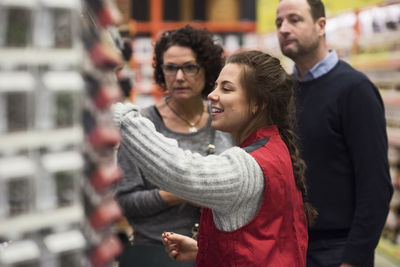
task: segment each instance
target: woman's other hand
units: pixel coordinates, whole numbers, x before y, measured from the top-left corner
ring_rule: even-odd
[[[165,247],[166,252],[168,253],[169,257],[178,261],[195,261],[196,259],[198,249],[197,245],[197,241],[189,237],[182,235],[170,232],[164,232],[162,235],[162,241]]]
[[[184,203],[188,203],[193,206],[198,207],[200,207],[201,206],[195,203],[191,202],[190,202],[179,197],[169,192],[163,190],[159,190],[160,197],[169,205],[167,206],[173,206],[178,205]]]

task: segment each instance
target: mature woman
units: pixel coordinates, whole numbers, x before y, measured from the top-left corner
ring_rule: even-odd
[[[294,105],[293,98],[293,80],[282,68],[278,59],[257,51],[250,51],[236,54],[230,57],[216,82],[215,89],[208,97],[212,105],[212,127],[230,133],[238,147],[231,148],[219,155],[204,156],[180,149],[175,141],[156,132],[152,123],[139,115],[137,106],[117,104],[114,115],[116,123],[121,128],[122,145],[126,150],[127,156],[138,164],[149,179],[163,189],[191,202],[203,206],[198,242],[173,234],[164,234],[164,242],[171,257],[177,260],[196,260],[196,266],[305,266],[307,243],[307,218],[310,222],[315,215],[314,211],[306,202],[306,188],[304,178],[304,163],[300,157],[295,143],[296,137],[292,130]]]
[[[223,65],[223,48],[216,44],[208,31],[187,26],[179,29],[164,32],[155,45],[153,66],[155,80],[167,94],[165,98],[155,105],[142,110],[141,114],[153,122],[158,132],[177,141],[180,148],[204,155],[214,153],[219,153],[232,146],[232,141],[230,135],[216,131],[211,128],[210,108],[205,101],[206,97],[212,89],[220,71]],[[126,217],[134,229],[134,240],[133,247],[128,247],[120,259],[120,267],[136,264],[147,266],[181,266],[172,261],[169,263],[155,254],[159,251],[169,260],[165,254],[161,239],[161,233],[167,229],[191,237],[194,225],[199,223],[200,217],[200,208],[168,191],[160,189],[155,185],[148,181],[146,173],[136,166],[136,161],[130,158],[125,147],[121,146],[118,155],[118,162],[123,170],[123,178],[117,189],[115,196],[122,208]],[[159,178],[163,178],[164,174],[160,174]]]

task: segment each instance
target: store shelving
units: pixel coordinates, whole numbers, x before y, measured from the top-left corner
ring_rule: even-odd
[[[79,113],[80,100],[84,94],[84,84],[80,74],[80,66],[83,54],[79,29],[79,18],[82,6],[80,1],[19,0],[15,1],[0,0],[0,9],[0,136],[0,265],[5,267],[22,266],[67,266],[86,266],[86,240],[81,226],[85,218],[79,192],[79,181],[82,177],[83,160],[78,148],[84,143]],[[64,246],[60,246],[66,235],[70,236]]]
[[[116,22],[118,15],[110,0],[68,0],[0,0],[0,267],[96,267],[111,266],[122,247],[112,230],[112,225],[121,215],[119,207],[112,197],[111,185],[119,179],[121,173],[114,163],[114,147],[119,140],[119,133],[113,126],[109,109],[111,103],[119,98],[120,94],[115,72],[120,56],[117,50],[106,42],[103,36]],[[90,112],[92,116],[89,122],[85,116]],[[88,81],[90,74],[93,80]]]

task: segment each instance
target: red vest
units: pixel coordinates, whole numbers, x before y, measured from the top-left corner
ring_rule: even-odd
[[[255,217],[245,225],[233,231],[224,231],[217,229],[214,223],[212,211],[206,207],[202,209],[198,241],[198,252],[196,260],[196,267],[210,267],[239,266],[248,267],[253,266],[258,267],[262,266],[285,267],[306,267],[306,254],[308,238],[307,229],[307,223],[301,193],[296,187],[292,169],[292,165],[288,149],[280,137],[277,126],[270,126],[259,129],[250,135],[241,145],[258,163],[262,169],[265,179],[265,188],[263,201]]]

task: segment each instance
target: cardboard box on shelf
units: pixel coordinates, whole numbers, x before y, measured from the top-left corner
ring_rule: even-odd
[[[211,21],[220,22],[231,22],[238,21],[240,17],[240,15],[239,0],[207,0],[206,12],[207,14],[207,20]]]

